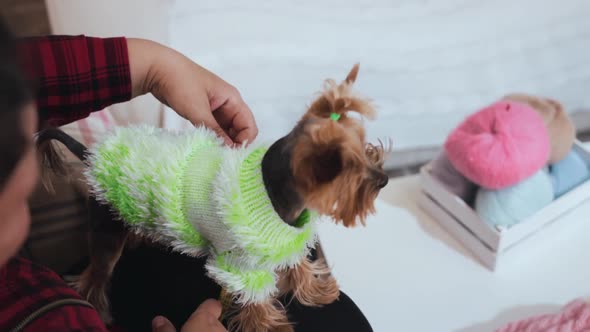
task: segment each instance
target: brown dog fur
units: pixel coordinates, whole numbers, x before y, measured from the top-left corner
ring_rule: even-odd
[[[382,170],[386,150],[385,146],[375,146],[365,142],[365,130],[359,121],[348,116],[349,111],[370,119],[374,117],[375,111],[369,100],[357,96],[351,91],[358,72],[358,64],[351,71],[344,82],[338,85],[329,79],[323,93],[311,106],[298,125],[304,128],[293,149],[292,168],[297,189],[304,200],[306,206],[330,217],[348,227],[356,225],[357,220],[364,225],[367,215],[374,213],[374,202],[380,189],[387,184],[388,178]],[[329,118],[333,112],[341,116],[337,122]]]
[[[375,110],[369,101],[354,94],[352,86],[357,76],[359,67],[357,63],[340,85],[329,79],[323,92],[312,104],[291,133],[271,146],[263,162],[262,169],[269,196],[280,216],[289,224],[305,208],[313,209],[348,227],[364,223],[368,215],[374,212],[374,202],[379,192],[389,181],[383,169],[383,161],[389,149],[382,144],[374,145],[365,142],[365,131],[361,121],[349,116],[349,112],[355,112],[366,118],[374,118]],[[97,307],[106,323],[110,318],[105,292],[115,265],[127,240],[127,232],[122,223],[113,221],[118,218],[105,206],[101,206],[91,197],[92,228],[90,234],[90,264],[74,284],[81,294]],[[329,273],[329,269],[323,261],[311,262],[305,258],[300,264],[284,271],[279,271],[280,279],[278,284],[281,294],[292,292],[294,297],[304,305],[315,306],[331,303],[339,297],[339,289],[335,279]],[[254,331],[293,331],[285,312],[278,299],[274,298],[265,303],[240,306],[234,303],[228,313],[230,331],[237,329],[247,332]],[[80,159],[84,159],[83,148],[75,141],[68,144]],[[58,139],[61,134],[50,135],[46,133],[46,139]],[[330,118],[333,112],[341,117],[336,120]],[[53,157],[43,159],[56,163]],[[293,184],[286,186],[284,181]]]
[[[233,305],[227,314],[230,317],[228,321],[228,331],[253,332],[273,331],[274,332],[292,332],[293,328],[288,320],[283,307],[277,299],[270,299],[267,303],[257,304],[250,304],[242,306]]]
[[[278,287],[282,294],[292,292],[294,297],[300,303],[306,306],[318,306],[332,303],[339,297],[340,293],[339,287],[335,278],[330,273],[330,269],[322,258],[312,263],[309,259],[305,258],[301,263],[281,274]]]

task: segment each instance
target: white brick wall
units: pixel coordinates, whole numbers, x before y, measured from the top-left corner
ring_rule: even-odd
[[[479,1],[455,0],[440,1],[424,0],[363,0],[248,1],[216,0],[205,1],[175,0],[170,19],[171,44],[238,87],[255,113],[261,129],[261,138],[274,139],[287,132],[326,77],[343,77],[354,62],[362,61],[358,85],[362,92],[374,98],[381,111],[379,121],[370,125],[370,138],[391,136],[397,148],[422,146],[440,143],[446,135],[464,116],[507,92],[520,91],[550,95],[563,101],[570,110],[590,106],[590,1],[584,0],[514,0]]]

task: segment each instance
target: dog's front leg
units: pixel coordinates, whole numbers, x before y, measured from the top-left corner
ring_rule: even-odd
[[[89,241],[89,264],[79,277],[72,278],[70,285],[79,292],[81,296],[90,302],[100,314],[102,319],[106,324],[110,323],[111,319],[110,311],[107,296],[107,289],[112,273],[125,245],[128,233],[122,222],[115,219],[108,206],[101,205],[92,196],[89,201],[89,220],[90,224]]]
[[[277,299],[271,299],[264,303],[250,304],[243,305],[233,304],[226,314],[229,317],[228,322],[228,331],[233,332],[293,332],[293,327],[289,322],[285,310]]]
[[[325,261],[321,259],[311,262],[308,258],[304,258],[299,264],[287,270],[280,275],[279,288],[282,294],[286,294],[292,292],[294,297],[302,304],[308,306],[318,306],[331,303],[337,299],[340,294],[339,287],[334,277],[330,274],[330,270]]]

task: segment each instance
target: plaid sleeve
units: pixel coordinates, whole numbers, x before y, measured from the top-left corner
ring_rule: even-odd
[[[49,305],[65,299],[80,299],[80,297],[74,290],[67,286],[61,278],[51,271],[41,266],[21,258],[14,258],[4,266],[0,268],[0,331],[10,331],[17,325],[27,318],[31,320],[22,331],[30,332],[43,331],[43,332],[62,331],[108,332],[96,311],[88,306],[74,305],[57,306],[32,319],[34,313],[38,312]]]
[[[19,44],[19,54],[24,70],[29,76],[35,88],[41,126],[60,126],[87,117],[91,112],[101,110],[110,105],[121,102],[128,101],[131,97],[131,81],[127,43],[126,39],[121,37],[104,39],[81,36],[50,36],[46,37],[34,37],[22,39]]]

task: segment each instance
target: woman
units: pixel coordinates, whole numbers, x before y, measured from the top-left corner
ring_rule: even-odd
[[[80,36],[57,36],[32,38],[14,41],[5,26],[0,23],[0,290],[0,331],[8,331],[21,326],[23,331],[107,331],[96,311],[90,307],[52,271],[15,255],[27,236],[30,219],[27,201],[37,181],[38,173],[33,140],[34,133],[41,127],[62,125],[83,118],[112,104],[126,101],[149,92],[194,124],[203,124],[212,129],[230,145],[255,140],[258,131],[252,114],[235,88],[175,51],[153,42],[139,39],[113,38],[103,39]],[[181,314],[173,319],[178,327],[183,325],[182,331],[226,331],[219,321],[221,306],[216,300],[204,300],[195,312],[191,312],[197,304],[179,304],[173,290],[164,292],[166,296],[151,296],[149,302],[160,313],[171,307],[168,315]],[[356,331],[370,330],[368,323],[350,300],[344,296],[340,301],[323,309],[293,309],[295,320],[305,321],[320,329],[341,321]],[[134,259],[132,255],[123,260],[113,284],[113,307],[121,306],[133,296],[123,291],[139,284],[134,282],[137,274],[146,272],[128,267],[135,265],[124,263]],[[114,316],[134,318],[123,324],[132,329],[151,320],[153,331],[167,332],[176,330],[169,320],[161,316],[155,317],[147,310],[136,314],[124,314]],[[136,253],[136,259],[161,259],[163,264],[177,264],[168,268],[184,269],[180,260],[191,258],[170,255],[159,250],[152,252],[147,249]],[[203,283],[204,288],[191,291],[215,297],[216,290],[211,284]],[[153,291],[154,285],[172,284],[169,279],[146,284],[139,292]],[[29,80],[35,88],[30,89]]]
[[[256,138],[257,130],[252,114],[235,88],[176,52],[150,41],[120,38],[98,39],[81,36],[33,38],[15,42],[3,23],[0,27],[0,102],[1,112],[0,171],[0,315],[0,330],[7,331],[26,321],[35,312],[46,312],[26,325],[26,331],[107,331],[93,309],[75,302],[64,303],[63,299],[79,299],[78,295],[54,273],[28,261],[13,256],[25,240],[30,220],[27,201],[37,181],[37,165],[32,137],[39,126],[58,126],[86,117],[89,113],[146,93],[151,93],[195,124],[203,124],[215,130],[229,145]],[[219,322],[220,306],[216,301],[205,301],[184,326],[186,331],[226,331]],[[171,325],[163,316],[153,320],[156,329],[170,329]],[[24,68],[27,75],[36,87],[36,103],[20,69]]]

